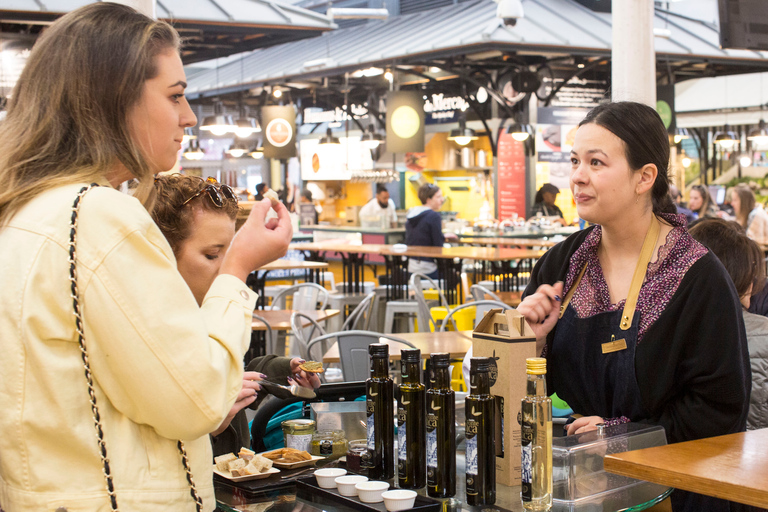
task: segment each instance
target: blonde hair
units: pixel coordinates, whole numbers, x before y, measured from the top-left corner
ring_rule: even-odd
[[[755,206],[756,202],[754,194],[747,184],[739,183],[733,189],[733,193],[738,195],[740,200],[740,207],[736,217],[739,224],[746,229],[749,215]]]
[[[97,181],[101,179],[121,163],[140,183],[134,194],[150,210],[154,199],[153,172],[128,130],[128,113],[141,97],[145,81],[157,76],[156,57],[166,51],[179,49],[179,36],[169,24],[149,18],[127,6],[99,1],[75,10],[62,17],[45,31],[34,47],[9,100],[6,120],[0,126],[0,178],[4,186],[0,193],[0,226],[5,225],[17,210],[43,191],[66,184]]]

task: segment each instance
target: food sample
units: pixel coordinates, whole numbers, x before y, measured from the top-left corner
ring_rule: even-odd
[[[229,462],[236,460],[237,458],[232,452],[227,454],[215,457],[214,461],[218,470],[222,472],[230,471],[228,466]]]
[[[312,456],[308,452],[290,448],[282,448],[261,454],[264,458],[281,463],[290,463],[299,462],[307,460],[311,460]]]
[[[298,367],[302,370],[311,373],[323,373],[324,369],[322,363],[314,361],[307,361]]]
[[[272,468],[272,460],[256,454],[253,451],[246,448],[242,448],[239,452],[240,457],[235,456],[233,452],[223,455],[214,458],[217,470],[224,473],[228,472],[234,477],[253,475],[266,472]]]
[[[279,198],[277,194],[273,189],[269,189],[266,193],[263,194],[265,198],[269,198],[273,207],[277,206],[279,202]]]

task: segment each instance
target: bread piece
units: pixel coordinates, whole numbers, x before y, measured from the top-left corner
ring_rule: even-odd
[[[279,449],[271,451],[262,454],[260,455],[270,460],[276,460],[282,458],[285,449]]]
[[[266,458],[260,455],[255,455],[253,459],[249,462],[247,471],[255,471],[259,473],[263,473],[271,469],[273,464],[272,460]],[[255,473],[249,473],[252,474],[257,474]]]
[[[306,460],[311,460],[311,456],[308,452],[289,448],[284,451],[282,460],[289,463],[305,461]]]
[[[299,366],[300,369],[306,372],[313,373],[323,373],[324,369],[322,363],[314,361],[307,361]]]
[[[246,461],[250,461],[253,457],[255,454],[255,452],[249,449],[242,447],[244,448],[241,448],[238,454],[239,458],[240,458]]]
[[[215,457],[214,461],[218,470],[222,472],[230,471],[229,470],[228,464],[232,461],[236,460],[237,458],[233,453],[229,453],[216,457]]]
[[[277,194],[273,189],[269,189],[266,193],[263,194],[265,198],[269,198],[271,202],[273,208],[279,204],[279,198]]]
[[[242,459],[236,459],[234,460],[229,462],[228,465],[228,471],[233,472],[234,470],[238,470],[245,467],[248,463],[244,460]]]

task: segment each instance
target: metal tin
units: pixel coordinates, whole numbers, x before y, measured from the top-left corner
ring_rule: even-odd
[[[285,447],[296,449],[309,452],[310,444],[315,431],[316,423],[314,420],[306,419],[284,420],[281,425],[284,435],[284,441]]]

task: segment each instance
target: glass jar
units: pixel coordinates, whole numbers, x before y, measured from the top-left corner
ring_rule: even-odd
[[[349,471],[360,474],[365,474],[364,470],[363,460],[369,457],[368,456],[367,439],[361,439],[357,440],[350,440],[348,443],[348,450],[346,454],[346,464]],[[367,472],[367,468],[364,469]]]
[[[285,447],[309,452],[311,442],[316,426],[316,421],[307,419],[285,420],[281,424],[284,435],[284,443]]]
[[[322,430],[314,432],[311,439],[310,454],[315,455],[332,458],[338,458],[346,454],[347,450],[347,442],[344,430]]]

